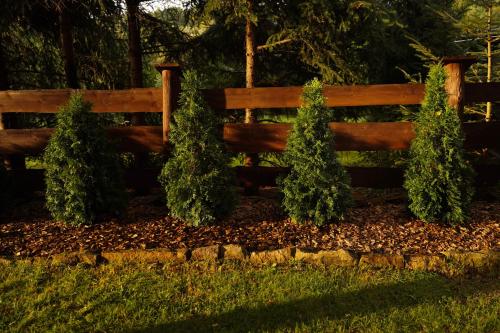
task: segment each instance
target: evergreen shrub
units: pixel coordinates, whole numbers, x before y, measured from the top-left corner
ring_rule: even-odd
[[[474,191],[473,184],[473,171],[465,157],[465,152],[463,147],[464,137],[459,116],[456,110],[449,106],[447,94],[445,88],[446,74],[442,65],[438,64],[431,67],[426,83],[426,91],[424,100],[415,123],[416,136],[411,145],[409,163],[405,175],[404,186],[408,193],[409,201],[409,209],[420,219],[427,222],[442,221],[454,224],[465,222]]]
[[[222,122],[207,105],[200,91],[203,83],[194,71],[186,71],[182,80],[179,107],[174,114],[172,127],[169,138],[173,146],[172,156],[165,164],[159,177],[161,183],[166,193],[166,203],[171,215],[182,219],[194,226],[212,224],[219,218],[227,214],[233,209],[235,202],[234,176],[229,166],[229,159],[222,141]]]
[[[116,213],[124,207],[125,201],[125,189],[118,155],[108,141],[104,127],[97,114],[91,112],[91,104],[84,101],[81,94],[72,94],[68,104],[62,107],[57,115],[57,125],[44,154],[44,161],[46,165],[46,175],[45,173],[47,207],[54,218],[75,225],[90,224],[94,222],[97,214],[104,213]]]
[[[346,211],[352,202],[349,176],[339,162],[334,149],[334,137],[328,126],[329,112],[325,105],[325,100],[322,90],[322,84],[319,80],[315,79],[304,86],[302,98],[303,105],[298,109],[298,113],[283,157],[291,169],[290,173],[285,177],[278,179],[278,184],[281,188],[284,195],[283,206],[293,220],[300,223],[310,221],[317,225],[321,225],[337,220],[343,219]]]

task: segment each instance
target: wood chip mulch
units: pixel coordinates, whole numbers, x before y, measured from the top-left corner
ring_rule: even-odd
[[[176,219],[169,217],[160,194],[132,198],[123,217],[106,218],[96,225],[76,227],[52,220],[44,207],[41,198],[18,206],[0,216],[0,255],[15,256],[49,256],[57,253],[84,250],[100,250],[105,251],[155,247],[175,249],[182,247],[192,248],[217,244],[238,244],[253,250],[275,249],[291,246],[320,249],[349,249],[361,252],[375,252],[399,254],[431,254],[451,250],[461,250],[476,251],[489,249],[500,250],[500,202],[475,202],[472,207],[470,224],[464,227],[425,223],[414,218],[408,213],[404,200],[398,195],[390,194],[387,200],[380,199],[370,200],[370,194],[358,194],[356,206],[349,210],[346,220],[340,223],[321,227],[294,224],[283,213],[276,194],[271,190],[259,196],[251,197],[242,196],[238,207],[232,215],[215,226],[191,227]]]

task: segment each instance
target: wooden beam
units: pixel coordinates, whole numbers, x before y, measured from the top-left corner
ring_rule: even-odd
[[[328,107],[363,106],[390,105],[407,105],[420,104],[423,99],[425,87],[423,84],[391,84],[387,85],[345,86],[325,86],[324,91]],[[273,108],[295,108],[301,105],[300,97],[302,93],[302,87],[272,87],[268,88],[234,88],[203,90],[209,105],[216,109]],[[93,103],[93,112],[161,112],[163,108],[162,88],[138,88],[126,90],[81,90],[85,99]],[[0,91],[0,113],[17,112],[52,113],[58,112],[60,106],[66,103],[72,90],[67,88],[59,90],[44,90]],[[469,104],[479,102],[500,101],[500,82],[490,83],[470,83],[465,85],[465,102]]]
[[[162,78],[162,121],[163,143],[166,147],[168,143],[172,113],[177,108],[180,91],[180,66],[177,64],[159,64],[154,67],[161,72]]]
[[[325,86],[324,91],[326,99],[327,107],[360,106],[393,105],[407,105],[420,104],[423,99],[425,87],[423,84],[389,84],[385,85],[334,86]],[[209,105],[215,109],[271,108],[294,108],[299,107],[302,103],[300,99],[303,87],[271,87],[269,88],[237,88],[213,89],[204,91],[205,97]]]
[[[356,187],[389,188],[402,186],[403,180],[403,170],[398,168],[372,167],[347,167],[346,169],[351,178],[351,186]],[[241,167],[243,166],[235,168],[236,175],[241,186],[276,186],[276,178],[280,175],[286,174],[289,172],[289,168],[279,167]]]
[[[408,149],[411,141],[414,137],[413,123],[408,122],[382,122],[378,123],[329,123],[336,136],[336,149],[340,151],[365,150],[401,150]],[[285,149],[288,135],[291,129],[291,124],[225,124],[224,129],[224,139],[229,150],[235,152],[280,152]],[[150,151],[160,152],[164,150],[162,138],[163,138],[162,126],[135,126],[129,127],[108,128],[110,138],[117,141],[120,150],[133,152]],[[0,131],[0,153],[9,154],[35,154],[43,150],[53,131],[53,129],[9,129]],[[482,123],[463,123],[466,136],[465,144],[467,149],[490,148],[500,148],[500,122],[494,122]]]
[[[139,152],[151,151],[158,152],[162,152],[164,148],[162,141],[162,130],[160,126],[134,126],[132,127],[126,127],[108,128],[108,134],[110,138],[117,146],[120,151]],[[40,129],[11,129],[0,131],[0,153],[13,154],[37,154],[43,151],[47,144],[54,130],[46,127]]]
[[[464,105],[465,101],[465,86],[464,77],[466,69],[467,69],[466,64],[459,62],[450,62],[445,65],[446,74],[447,74],[445,85],[446,91],[448,94],[448,104],[456,110],[461,118],[463,114]]]
[[[351,178],[351,187],[358,187],[383,188],[396,188],[403,186],[404,176],[404,170],[400,168],[374,167],[345,167]],[[289,168],[277,167],[251,167],[235,167],[237,177],[241,186],[276,186],[276,178],[280,175],[285,174],[289,172]],[[500,180],[500,165],[476,165],[474,168],[476,172],[476,186],[486,186]]]
[[[347,167],[346,169],[351,178],[351,186],[356,187],[387,188],[402,187],[404,170],[399,168],[371,167]],[[276,186],[276,179],[279,175],[286,174],[289,168],[267,167],[241,167],[234,167],[239,186]],[[44,190],[45,186],[44,179],[44,170],[38,169],[29,169],[27,170],[13,170],[9,171],[9,175],[14,181],[17,188],[24,192],[36,190]],[[138,186],[157,187],[159,186],[157,179],[160,170],[150,169],[136,169],[134,170],[126,170],[124,177],[127,185],[133,188]],[[474,167],[476,174],[476,185],[480,186],[490,184],[500,180],[500,165],[479,165]]]
[[[500,82],[491,82],[489,83],[465,83],[465,103],[470,104],[484,102],[500,102]]]
[[[409,122],[378,122],[368,123],[330,123],[330,127],[335,134],[336,150],[341,151],[403,150],[408,149],[415,135],[413,124]],[[288,135],[291,129],[291,124],[226,124],[224,128],[224,138],[230,151],[237,152],[279,152],[285,149]],[[500,122],[481,123],[463,123],[466,140],[465,145],[467,149],[489,148],[500,148]]]
[[[119,90],[73,90],[69,89],[53,90],[40,90],[0,91],[0,113],[15,112],[52,113],[57,113],[60,107],[68,101],[70,94],[74,91],[79,91],[83,93],[84,99],[93,104],[92,112],[125,112],[129,113],[144,112],[162,112],[162,91],[158,88],[135,88],[137,89]]]
[[[389,122],[387,123],[330,123],[330,128],[334,131],[335,135],[336,149],[340,151],[359,150],[398,150],[407,149],[414,136],[413,125],[408,122]],[[291,124],[227,124],[224,128],[224,138],[228,146],[229,150],[236,152],[279,152],[284,150],[286,146],[287,138],[291,129]]]

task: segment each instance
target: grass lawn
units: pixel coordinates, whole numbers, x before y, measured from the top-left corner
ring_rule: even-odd
[[[350,332],[500,332],[500,296],[498,280],[493,277],[449,279],[436,274],[410,271],[316,268],[296,263],[276,267],[254,268],[241,264],[226,263],[221,266],[191,263],[166,267],[142,264],[104,265],[96,268],[52,266],[43,263],[31,264],[16,263],[0,267],[0,332],[86,331],[111,332],[246,332],[251,331]]]

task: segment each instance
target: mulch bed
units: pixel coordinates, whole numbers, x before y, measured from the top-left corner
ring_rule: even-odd
[[[242,196],[238,207],[233,214],[215,226],[191,227],[176,219],[169,217],[160,193],[132,198],[122,218],[113,217],[105,218],[97,225],[76,227],[52,220],[44,208],[42,197],[17,206],[0,216],[0,255],[15,256],[49,256],[57,253],[84,250],[100,250],[105,251],[141,248],[163,248],[176,249],[182,247],[192,248],[217,244],[238,244],[253,250],[275,249],[290,246],[320,249],[349,249],[361,252],[378,252],[398,254],[433,254],[449,250],[461,250],[476,251],[490,249],[500,250],[500,202],[476,201],[472,207],[470,224],[464,227],[424,223],[412,217],[407,211],[403,192],[399,190],[376,192],[361,190],[355,192],[356,206],[349,210],[346,220],[340,223],[321,227],[294,224],[286,216],[280,207],[278,194],[272,189],[262,190],[260,196],[247,197]]]

